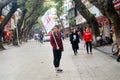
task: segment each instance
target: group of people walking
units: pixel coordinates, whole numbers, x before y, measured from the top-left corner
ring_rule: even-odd
[[[55,69],[56,72],[63,72],[63,68],[62,70],[59,66],[60,66],[60,61],[62,54],[62,53],[64,50],[62,40],[59,26],[55,26],[52,30],[50,37],[50,42],[53,48],[53,62]],[[77,56],[78,51],[77,51],[79,48],[80,39],[80,35],[78,33],[76,28],[74,28],[73,27],[72,32],[70,35],[70,43],[72,44],[72,48],[75,56],[76,54]],[[92,54],[92,33],[90,28],[89,25],[87,25],[83,35],[85,44],[86,44],[86,48],[87,54]]]
[[[92,33],[90,28],[89,25],[86,25],[85,31],[83,33],[84,45],[85,43],[87,54],[92,54]],[[80,35],[78,33],[76,28],[73,28],[72,32],[70,36],[70,41],[72,45],[72,49],[73,49],[75,56],[78,52],[77,51],[79,48],[80,39]]]

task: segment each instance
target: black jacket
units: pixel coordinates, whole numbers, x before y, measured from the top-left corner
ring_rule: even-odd
[[[70,38],[70,40],[71,44],[75,44],[76,43],[77,45],[80,41],[79,40],[79,36],[77,32],[75,33],[71,33]]]

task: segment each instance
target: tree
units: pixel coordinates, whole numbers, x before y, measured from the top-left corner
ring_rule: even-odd
[[[28,30],[31,25],[33,25],[33,23],[37,21],[37,19],[33,20],[33,17],[39,17],[37,16],[41,14],[38,13],[42,11],[39,10],[38,12],[39,7],[41,10],[40,6],[41,8],[41,3],[42,5],[44,0],[35,0],[34,2],[31,0],[27,1],[29,0],[24,1],[26,0],[20,0],[17,2],[22,3],[24,4],[21,6],[22,14],[20,19],[19,19],[17,24],[18,34],[19,39],[17,40],[17,34],[15,29],[14,32],[14,45],[18,45],[18,40],[21,42],[24,40],[25,42],[27,39],[28,34],[27,34],[29,30]],[[21,27],[22,25],[23,27],[24,28]],[[34,16],[32,15],[35,14]]]
[[[56,4],[57,14],[60,15],[63,13],[62,7],[63,5],[63,0],[59,0],[58,2],[58,0],[54,0]]]
[[[3,47],[2,40],[2,34],[3,36],[4,27],[8,22],[15,11],[17,10],[18,6],[16,1],[12,1],[12,6],[9,12],[3,21],[0,25],[0,49],[6,49]]]
[[[78,10],[81,15],[86,19],[88,24],[92,27],[92,31],[94,36],[93,38],[94,40],[95,45],[96,43],[96,37],[100,35],[99,32],[98,22],[97,21],[94,15],[90,13],[88,9],[86,7],[81,1],[82,0],[72,0],[75,2],[75,6]]]
[[[29,12],[28,12],[27,16],[25,18],[24,23],[24,27],[21,32],[20,37],[25,41],[27,41],[29,33],[29,32],[32,28],[35,23],[37,22],[37,18],[42,14],[40,13],[44,13],[42,11],[44,10],[41,8],[43,5],[43,1],[45,0],[36,0],[33,4],[32,8],[29,7],[29,5],[27,5],[28,7],[28,11],[31,11]]]
[[[21,28],[23,24],[24,19],[27,12],[27,11],[28,10],[24,9],[23,8],[21,17],[18,21],[17,26],[16,26],[18,30],[18,39],[17,39],[17,34],[16,29],[14,29],[13,34],[13,45],[18,45],[18,40],[19,39],[20,40],[22,40],[20,38]],[[20,41],[20,42],[21,42],[22,41]]]
[[[42,8],[41,10],[41,5],[44,6],[42,5],[44,0],[35,0],[34,2],[31,0],[27,1],[29,0],[16,0],[18,1],[14,0],[5,0],[6,2],[5,1],[6,6],[8,3],[7,1],[10,1],[12,4],[12,6],[9,12],[5,18],[3,22],[0,26],[0,44],[1,42],[0,46],[3,50],[4,48],[2,44],[2,38],[1,40],[2,36],[2,35],[4,28],[4,27],[7,23],[13,14],[17,9],[18,7],[21,8],[22,12],[21,18],[19,19],[17,25],[18,31],[19,35],[18,33],[19,37],[21,38],[23,37],[21,37],[20,36],[23,36],[23,34],[25,34],[24,37],[25,38],[29,33],[32,27],[32,25],[36,23],[37,21],[37,17],[38,19],[39,15],[42,15],[40,14],[44,12],[42,12],[43,10]],[[17,45],[18,45],[17,43],[17,39],[16,30],[14,30],[14,44]],[[0,8],[2,12],[2,10],[4,5],[2,7],[0,4]],[[23,25],[23,29],[21,26]],[[23,23],[23,21],[24,22],[24,26]]]
[[[5,49],[3,46],[2,39],[4,28],[5,26],[13,15],[16,11],[17,9],[23,5],[24,5],[24,2],[27,0],[23,0],[23,3],[19,4],[19,6],[17,0],[3,0],[5,1],[1,1],[0,4],[1,4],[0,7],[0,16],[2,13],[2,9],[7,5],[12,4],[11,8],[8,13],[5,17],[5,18],[1,24],[0,25],[0,49]]]
[[[110,18],[110,20],[114,25],[115,33],[117,42],[120,44],[120,34],[119,36],[120,30],[120,17],[117,13],[115,9],[112,1],[114,0],[88,0],[93,4],[101,11],[103,15],[107,17],[109,20]]]
[[[57,3],[56,7],[57,11],[57,15],[61,24],[62,28],[64,29],[63,23],[62,22],[60,18],[60,16],[63,12],[62,5],[63,7],[63,1],[61,0],[57,1],[59,0],[55,0],[56,4]]]
[[[13,45],[17,45],[18,47],[18,40],[20,40],[19,35],[20,37],[21,28],[23,24],[24,19],[27,12],[27,10],[25,6],[25,5],[27,1],[28,0],[21,0],[23,1],[19,0],[18,0],[19,6],[20,4],[19,8],[21,9],[22,13],[21,17],[20,18],[17,22],[16,28],[13,30]],[[16,30],[17,28],[18,32],[17,34]]]

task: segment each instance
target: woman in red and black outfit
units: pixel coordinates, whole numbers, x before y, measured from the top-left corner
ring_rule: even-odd
[[[87,54],[90,54],[88,53],[92,54],[92,33],[88,25],[87,26],[84,32],[84,39],[86,46]],[[89,51],[90,48],[90,53]]]
[[[59,29],[56,25],[53,29],[53,32],[50,37],[50,42],[53,48],[53,51],[54,61],[53,61],[55,69],[57,72],[62,72],[63,70],[59,68],[61,56],[62,56],[63,46],[63,45],[60,32],[59,33]]]

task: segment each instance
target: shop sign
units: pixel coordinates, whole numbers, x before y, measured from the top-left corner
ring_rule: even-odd
[[[114,7],[116,7],[120,5],[120,0],[113,0]]]

